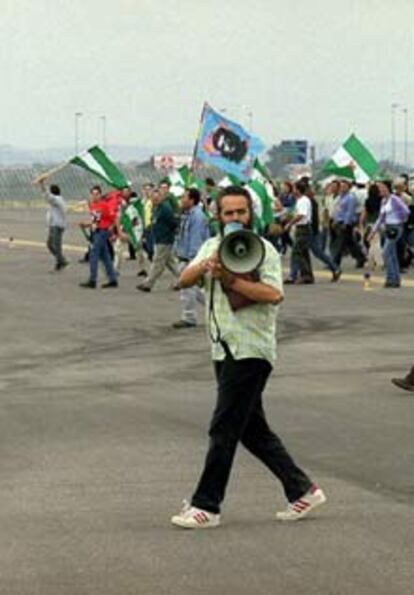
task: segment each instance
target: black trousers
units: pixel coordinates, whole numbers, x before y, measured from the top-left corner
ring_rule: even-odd
[[[228,357],[222,362],[215,362],[215,370],[218,383],[218,396],[209,431],[210,441],[203,471],[192,500],[192,505],[213,513],[219,513],[229,478],[237,446],[240,442],[267,467],[282,483],[287,499],[292,502],[305,494],[313,484],[308,476],[297,467],[278,436],[268,427],[262,402],[262,393],[271,370],[270,364],[265,360],[253,358],[237,360]]]
[[[349,225],[338,224],[335,229],[336,236],[332,246],[332,257],[334,262],[337,267],[340,267],[342,259],[345,249],[348,249],[352,257],[356,260],[358,265],[362,266],[366,259],[359,244],[355,239],[353,233],[353,227]]]
[[[302,279],[308,281],[313,281],[314,279],[310,255],[310,250],[312,235],[312,233],[310,225],[305,225],[301,226],[297,226],[295,233],[295,237],[291,255],[292,261],[292,267],[295,271],[299,271]]]

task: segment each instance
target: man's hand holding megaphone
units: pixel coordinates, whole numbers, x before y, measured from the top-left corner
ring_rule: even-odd
[[[249,304],[260,303],[264,303],[279,304],[283,299],[283,294],[278,290],[271,286],[261,282],[257,275],[248,273],[238,274],[232,273],[225,269],[219,258],[219,252],[215,252],[212,256],[196,264],[188,266],[182,273],[180,277],[180,286],[183,288],[192,286],[196,284],[207,274],[216,280],[220,281],[227,294],[231,291],[234,294],[238,294],[243,298],[247,298]],[[257,280],[252,280],[255,276]]]
[[[217,253],[216,257],[208,263],[208,270],[213,278],[219,281],[233,311],[236,311],[246,307],[257,303],[258,302],[245,294],[245,287],[242,286],[240,291],[240,281],[257,282],[259,281],[259,276],[256,270],[250,273],[243,273],[235,274],[226,270],[219,257],[219,253]]]
[[[219,280],[225,287],[231,287],[236,279],[236,274],[232,273],[225,269],[222,263],[219,258],[219,254],[217,251],[216,254],[206,261],[206,272],[210,274],[212,278]]]
[[[228,298],[231,308],[235,311],[257,303],[278,303],[283,299],[282,295],[272,287],[260,282],[259,268],[265,258],[265,247],[261,238],[255,233],[244,228],[238,223],[233,223],[225,226],[223,238],[216,253],[205,261],[205,271],[221,283],[222,288]]]

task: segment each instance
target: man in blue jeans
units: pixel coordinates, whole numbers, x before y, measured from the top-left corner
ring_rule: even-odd
[[[94,186],[91,190],[91,200],[89,205],[92,221],[88,223],[81,223],[80,226],[85,228],[88,227],[93,230],[93,243],[91,249],[89,258],[90,276],[88,281],[79,284],[81,288],[96,288],[98,271],[99,259],[103,262],[106,272],[108,278],[108,282],[103,284],[101,288],[114,288],[118,287],[117,277],[110,254],[108,244],[110,229],[116,225],[117,211],[113,203],[109,202],[102,195],[100,186]]]
[[[210,235],[209,231],[208,220],[201,207],[201,194],[197,188],[188,188],[181,198],[181,206],[182,212],[176,246],[176,255],[179,263],[178,266],[181,273],[188,264],[196,255],[199,249],[204,242]],[[180,289],[180,295],[182,306],[181,320],[177,321],[172,326],[176,329],[188,329],[196,326],[197,322],[197,313],[196,308],[197,300],[204,304],[204,297],[200,288],[196,287],[186,288]]]
[[[263,407],[262,395],[276,356],[276,322],[277,306],[283,299],[281,267],[280,257],[270,242],[264,240],[265,254],[253,280],[231,274],[222,267],[217,253],[221,238],[221,234],[206,241],[190,264],[181,274],[180,283],[181,287],[191,287],[203,280],[206,289],[210,336],[218,391],[217,402],[209,430],[210,442],[203,471],[190,503],[185,502],[182,511],[170,519],[173,525],[188,529],[216,528],[220,523],[220,509],[225,493],[237,447],[240,442],[271,471],[282,483],[288,502],[286,510],[276,513],[276,520],[291,521],[300,519],[326,500],[325,495],[295,463],[278,436],[269,428]],[[245,189],[235,186],[224,189],[217,199],[218,213],[222,233],[226,224],[237,223],[250,230],[253,219],[253,209],[250,195]],[[229,290],[247,299],[250,305],[237,309],[231,306],[228,296]]]

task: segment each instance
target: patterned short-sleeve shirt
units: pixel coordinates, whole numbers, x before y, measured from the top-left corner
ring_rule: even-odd
[[[211,339],[217,337],[217,329],[214,322],[215,318],[219,327],[221,337],[229,347],[234,359],[257,358],[267,360],[272,366],[277,357],[276,344],[276,321],[278,309],[278,305],[258,303],[236,311],[231,309],[227,296],[222,290],[220,282],[216,281],[213,295],[214,307],[214,319],[210,314],[211,277],[205,274],[204,281],[204,288],[206,296],[206,319],[208,332]],[[283,286],[280,256],[271,243],[263,239],[265,247],[265,257],[258,270],[260,281],[283,292]],[[206,241],[201,247],[191,264],[196,264],[211,256],[219,249],[220,237],[213,237]],[[221,360],[225,359],[225,352],[221,344],[212,340],[212,360]]]

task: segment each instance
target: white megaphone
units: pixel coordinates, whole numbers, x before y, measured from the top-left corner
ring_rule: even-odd
[[[223,267],[232,274],[244,274],[251,273],[257,269],[263,261],[265,254],[265,247],[263,242],[257,234],[250,230],[244,229],[241,223],[236,222],[227,224],[224,228],[224,237],[220,243],[218,253],[219,259]]]

